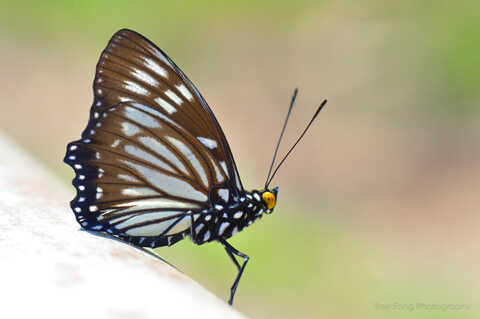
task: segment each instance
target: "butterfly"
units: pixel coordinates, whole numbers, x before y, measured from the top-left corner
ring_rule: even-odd
[[[74,169],[75,177],[72,182],[78,193],[70,204],[78,222],[85,229],[109,233],[138,246],[152,248],[172,245],[188,236],[198,245],[214,241],[220,242],[238,270],[229,299],[231,306],[239,281],[250,257],[228,244],[227,239],[249,226],[266,214],[272,213],[277,201],[278,187],[270,189],[269,185],[278,169],[293,148],[289,152],[271,175],[276,156],[296,95],[295,90],[264,188],[250,191],[244,189],[231,151],[223,131],[208,104],[194,85],[173,61],[153,43],[135,31],[123,29],[113,35],[97,64],[93,87],[94,99],[87,126],[79,139],[68,144],[64,161]],[[325,103],[325,99],[296,143],[301,139]],[[241,264],[236,257],[243,259]]]

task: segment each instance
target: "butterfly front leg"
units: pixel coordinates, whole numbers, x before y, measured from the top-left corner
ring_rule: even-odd
[[[240,279],[242,275],[246,265],[249,259],[249,256],[238,251],[225,240],[223,239],[219,239],[220,242],[224,247],[227,253],[236,266],[238,270],[238,273],[236,278],[231,288],[231,294],[228,302],[230,306],[231,305],[233,304],[233,299]],[[243,262],[241,266],[234,256],[234,254],[242,258],[243,258]]]

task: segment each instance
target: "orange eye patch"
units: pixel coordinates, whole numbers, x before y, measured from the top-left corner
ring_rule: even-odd
[[[270,192],[264,192],[262,195],[262,197],[266,204],[268,209],[273,209],[276,203],[276,199],[274,194]]]

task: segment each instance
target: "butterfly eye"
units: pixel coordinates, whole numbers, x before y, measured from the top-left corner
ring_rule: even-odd
[[[267,207],[269,210],[274,208],[276,201],[275,195],[272,193],[268,191],[262,194],[262,197],[265,202]]]

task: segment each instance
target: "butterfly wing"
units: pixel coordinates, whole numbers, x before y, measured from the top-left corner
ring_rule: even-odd
[[[127,100],[135,101],[149,106],[156,109],[166,115],[177,123],[181,123],[186,128],[205,145],[227,173],[233,191],[238,195],[244,191],[239,176],[232,153],[224,134],[216,118],[205,100],[195,86],[165,53],[149,40],[134,31],[123,29],[114,34],[98,62],[96,76],[94,82],[94,103],[91,110],[91,116],[95,118],[95,113],[105,108]]]
[[[240,196],[244,191],[227,141],[213,113],[199,92],[178,67],[157,47],[138,33],[128,30],[120,30],[112,38],[98,61],[94,85],[94,100],[88,125],[82,134],[82,139],[68,144],[65,162],[73,167],[77,174],[73,182],[78,194],[70,205],[84,228],[107,231],[126,238],[139,245],[152,247],[171,244],[183,238],[199,211],[211,205],[212,189],[227,189],[232,197]]]

